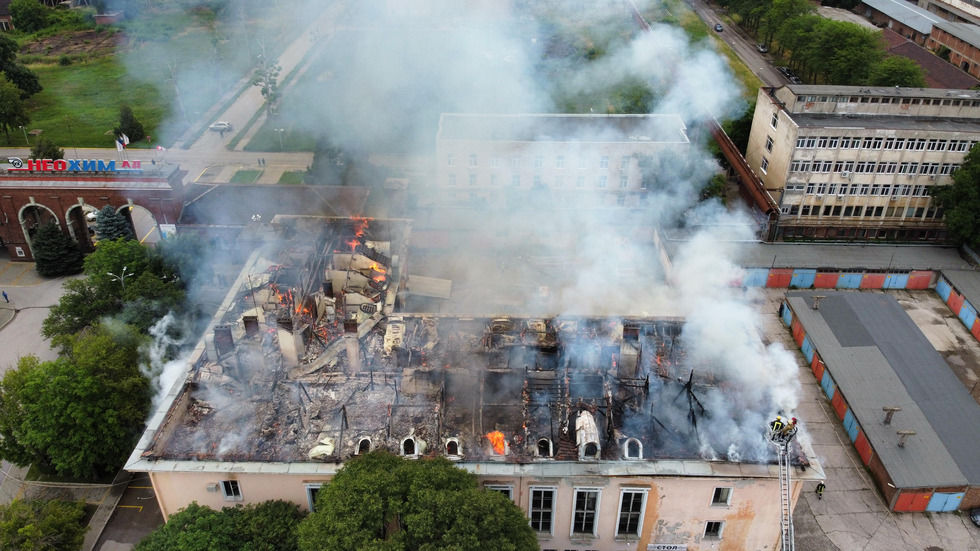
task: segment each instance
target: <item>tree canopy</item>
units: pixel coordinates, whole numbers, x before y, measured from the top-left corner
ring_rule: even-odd
[[[926,88],[927,84],[923,69],[913,60],[899,56],[892,56],[887,58],[873,68],[866,84],[873,86],[893,86]]]
[[[15,499],[10,504],[0,505],[0,548],[8,550],[27,551],[76,551],[82,548],[85,534],[89,528],[83,523],[85,517],[84,502],[67,502],[56,500],[31,500],[27,501]]]
[[[110,205],[105,205],[96,215],[96,233],[100,241],[110,241],[122,238],[125,239],[134,239],[134,234],[126,218]]]
[[[277,499],[253,505],[226,507],[219,511],[193,503],[170,516],[169,521],[145,537],[136,547],[136,551],[293,551],[297,549],[296,528],[304,515],[295,504]]]
[[[94,325],[73,338],[67,354],[54,361],[41,362],[34,356],[22,357],[15,369],[7,372],[0,383],[0,457],[21,466],[33,464],[45,471],[64,476],[96,478],[121,468],[141,431],[150,405],[150,384],[138,368],[139,347],[144,340],[133,328],[122,325],[114,327]]]
[[[136,117],[132,109],[129,105],[122,105],[120,109],[120,124],[113,131],[117,138],[125,134],[131,141],[138,141],[142,140],[146,137],[146,133],[142,124]]]
[[[959,244],[967,244],[975,250],[980,250],[980,218],[977,214],[980,210],[980,147],[974,145],[966,156],[962,165],[952,174],[953,184],[946,186],[931,186],[934,202],[939,207],[945,209],[944,222],[952,238]]]
[[[50,10],[35,0],[12,0],[9,7],[10,12],[12,17],[16,22],[17,29],[27,33],[31,33],[36,32],[44,28],[48,25],[48,15]]]
[[[318,494],[316,508],[299,526],[299,548],[304,551],[335,550],[397,550],[456,549],[498,551],[539,550],[536,538],[521,510],[501,493],[483,490],[478,487],[476,477],[441,457],[409,460],[384,452],[373,452],[351,459]]]
[[[20,91],[20,99],[26,99],[42,90],[38,76],[22,64],[17,61],[17,56],[19,49],[18,43],[6,33],[0,35],[0,70]],[[14,0],[30,4],[33,0]],[[17,21],[18,29],[22,22]],[[14,7],[12,2],[11,7],[12,12]],[[47,11],[46,7],[41,9]],[[37,2],[32,3],[36,6]]]
[[[21,91],[7,78],[0,77],[0,128],[5,134],[8,144],[10,140],[10,131],[28,124],[30,120],[25,104],[21,97]]]
[[[32,239],[32,249],[34,257],[36,272],[45,277],[53,277],[78,273],[82,270],[83,255],[78,245],[71,237],[67,236],[55,222],[52,221],[41,226]]]
[[[39,137],[31,148],[30,159],[51,159],[56,160],[64,158],[65,151],[54,144],[54,142],[47,138],[43,137]]]

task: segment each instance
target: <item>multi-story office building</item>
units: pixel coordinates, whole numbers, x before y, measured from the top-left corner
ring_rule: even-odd
[[[942,221],[943,211],[935,206],[929,192],[935,186],[952,184],[951,174],[961,165],[967,152],[980,138],[980,93],[970,90],[952,90],[793,85],[760,90],[745,158],[779,203],[782,212],[778,236],[785,239],[805,238],[862,240],[941,241],[947,239]]]
[[[438,203],[453,204],[482,201],[492,206],[500,206],[515,200],[521,201],[532,191],[548,193],[557,206],[638,206],[647,193],[666,172],[660,168],[671,159],[686,159],[690,144],[684,123],[678,115],[613,115],[535,114],[505,115],[471,114],[442,114],[436,144],[437,174],[431,200]]]

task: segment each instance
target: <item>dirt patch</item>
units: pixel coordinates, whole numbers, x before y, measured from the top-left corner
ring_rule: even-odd
[[[26,54],[56,56],[86,54],[110,54],[115,52],[117,48],[125,45],[127,41],[124,33],[109,29],[99,30],[92,30],[80,31],[73,33],[67,33],[46,37],[34,42],[29,43],[22,47],[21,53]]]

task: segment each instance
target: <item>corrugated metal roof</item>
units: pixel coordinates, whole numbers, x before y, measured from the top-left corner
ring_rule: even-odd
[[[738,262],[742,267],[788,268],[887,269],[901,270],[948,269],[960,269],[969,267],[968,263],[961,258],[956,248],[948,247],[913,246],[845,245],[818,245],[789,243],[775,244],[766,244],[761,243],[747,245],[740,251]]]
[[[980,306],[980,272],[969,270],[944,270],[943,274],[947,279],[957,290],[961,294],[975,307]]]
[[[940,17],[924,9],[903,0],[863,0],[863,3],[899,22],[923,34],[930,34],[934,24],[943,21]]]
[[[959,22],[952,22],[942,20],[935,22],[934,26],[941,29],[968,44],[975,47],[980,47],[980,26],[972,24]]]
[[[871,443],[897,487],[933,487],[980,483],[980,408],[912,320],[892,296],[880,293],[822,292],[788,292],[787,298]],[[883,426],[884,406],[902,407],[890,426]],[[897,446],[897,430],[914,430],[917,434],[910,437],[904,449]],[[812,308],[812,295],[824,295],[817,311]]]

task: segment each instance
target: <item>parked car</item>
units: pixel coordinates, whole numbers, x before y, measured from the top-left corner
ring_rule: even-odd
[[[757,50],[761,53],[767,53],[768,49],[765,44],[759,43],[757,45]]]
[[[233,131],[233,126],[229,122],[223,121],[217,121],[209,126],[209,130],[216,131],[222,132],[227,131]]]
[[[799,84],[803,84],[802,80],[796,76],[794,75],[790,77],[789,76],[789,81],[793,84],[797,85]]]
[[[715,24],[714,29],[717,32],[722,32],[723,30],[723,26],[720,24]]]
[[[980,508],[975,508],[970,511],[970,517],[972,522],[980,528]]]

